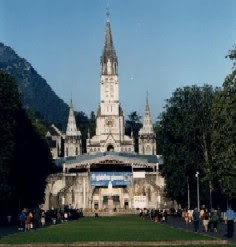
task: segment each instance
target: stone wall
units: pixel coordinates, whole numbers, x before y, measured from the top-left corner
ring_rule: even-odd
[[[145,174],[145,177],[141,178],[133,178],[132,186],[116,188],[112,188],[112,191],[108,193],[108,188],[98,188],[90,185],[90,180],[88,171],[83,173],[68,173],[70,174],[63,173],[53,174],[48,177],[48,181],[45,193],[45,198],[44,209],[47,210],[51,208],[61,208],[67,205],[76,208],[80,208],[92,210],[97,206],[97,210],[106,210],[108,207],[105,201],[104,197],[113,196],[115,202],[111,205],[116,209],[131,209],[135,208],[135,205],[139,205],[135,201],[142,197],[145,202],[142,205],[147,208],[163,208],[166,202],[163,195],[164,187],[164,180],[158,172],[150,172]]]

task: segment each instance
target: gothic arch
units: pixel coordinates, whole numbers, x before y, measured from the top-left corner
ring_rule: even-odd
[[[115,147],[114,149],[114,145],[110,144],[108,144],[107,147],[107,151],[114,151]]]

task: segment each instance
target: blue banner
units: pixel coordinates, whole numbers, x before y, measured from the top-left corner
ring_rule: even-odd
[[[118,186],[131,185],[132,181],[132,173],[130,172],[91,172],[90,175],[90,181],[91,185],[96,186],[102,186],[107,187],[111,180],[112,186]]]

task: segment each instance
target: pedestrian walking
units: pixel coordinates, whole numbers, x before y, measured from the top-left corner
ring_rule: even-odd
[[[203,208],[201,208],[200,213],[200,218],[202,221],[204,217],[204,213],[205,213]]]
[[[227,236],[228,238],[232,238],[233,237],[234,229],[234,222],[235,214],[231,207],[232,206],[229,206],[226,212],[227,224]]]
[[[195,208],[193,212],[193,216],[192,214],[193,219],[194,231],[197,232],[199,231],[199,225],[200,217],[200,213],[199,213],[197,208]]]
[[[24,208],[20,213],[18,217],[19,222],[19,226],[18,230],[23,231],[25,231],[26,221],[26,214],[27,210]]]
[[[41,222],[42,227],[44,227],[46,222],[45,215],[45,213],[44,210],[41,214],[41,220],[40,218]]]
[[[189,209],[188,212],[188,223],[191,223],[192,219],[193,210]]]
[[[189,215],[188,210],[185,210],[184,212],[184,216],[185,224],[188,224],[189,220]]]
[[[34,227],[35,229],[39,228],[40,222],[40,213],[38,209],[36,210],[35,211],[33,215],[33,221]]]
[[[28,231],[33,228],[33,222],[32,224],[33,218],[33,214],[30,212],[29,212],[26,217],[26,228]]]
[[[168,214],[166,209],[164,209],[163,215],[165,223],[166,221],[167,223],[167,220]]]
[[[205,209],[205,212],[203,218],[203,223],[204,231],[207,232],[208,232],[209,220],[209,214],[207,209]]]
[[[217,232],[218,231],[218,227],[219,217],[216,209],[214,212],[213,210],[212,219],[212,223],[214,232]]]

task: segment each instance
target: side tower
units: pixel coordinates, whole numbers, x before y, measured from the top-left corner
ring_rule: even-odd
[[[81,154],[81,134],[79,130],[77,129],[74,112],[73,108],[72,99],[71,102],[69,112],[69,114],[66,132],[65,139],[65,145],[64,143],[65,151],[65,157],[72,156],[76,156]]]
[[[148,97],[147,96],[146,102],[145,113],[144,117],[143,126],[140,130],[139,133],[139,154],[150,155],[156,155],[156,136],[153,130],[153,127],[151,117],[150,109],[148,99]]]
[[[100,59],[101,68],[100,87],[100,102],[97,114],[96,123],[96,135],[91,138],[87,140],[87,152],[103,152],[107,151],[126,152],[134,152],[134,146],[133,139],[125,135],[124,120],[123,112],[120,105],[119,98],[118,66],[118,61],[114,47],[112,37],[111,27],[109,17],[106,23],[106,27],[105,42],[103,51],[102,55]]]

